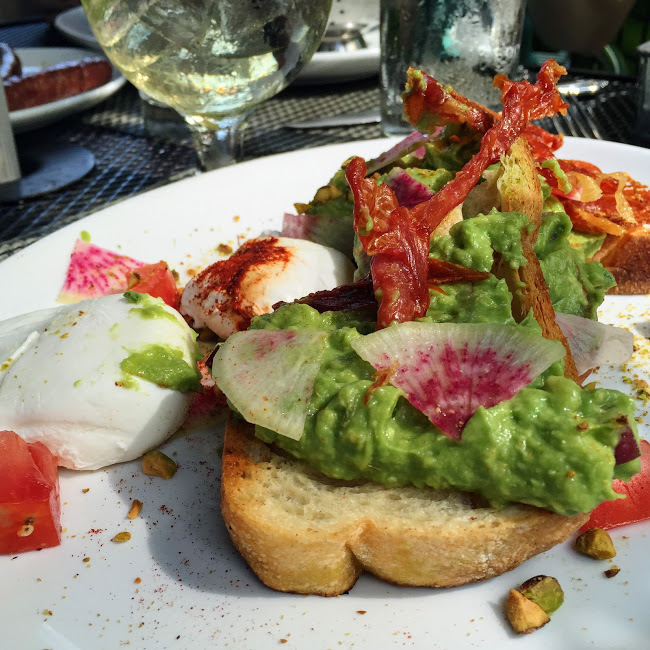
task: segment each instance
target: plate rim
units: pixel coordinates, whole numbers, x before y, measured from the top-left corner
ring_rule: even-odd
[[[88,35],[84,30],[80,31],[70,25],[71,19],[76,21],[81,14],[85,20],[86,18],[83,6],[80,5],[66,10],[58,14],[54,20],[54,25],[57,30],[65,36],[73,41],[95,50],[102,51],[102,50],[88,23]]]
[[[96,219],[105,219],[107,213],[121,210],[126,203],[140,202],[153,195],[175,193],[178,187],[207,184],[209,179],[213,179],[223,174],[229,174],[248,170],[271,161],[281,163],[285,160],[297,158],[306,153],[318,155],[321,151],[325,152],[341,150],[358,145],[363,148],[378,147],[377,152],[382,145],[391,146],[402,138],[392,136],[324,144],[319,146],[287,151],[251,159],[218,169],[200,173],[152,188],[105,205],[73,222],[65,225],[23,248],[0,262],[0,271],[6,263],[43,242],[63,231],[73,230],[81,224],[91,223]],[[565,136],[564,141],[574,146],[600,147],[616,149],[622,152],[632,151],[647,157],[650,164],[650,148],[620,142],[570,136]]]

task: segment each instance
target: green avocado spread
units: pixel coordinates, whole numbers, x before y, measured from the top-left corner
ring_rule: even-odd
[[[184,359],[182,350],[168,345],[151,344],[130,352],[120,365],[121,370],[128,375],[144,379],[164,388],[169,388],[183,392],[201,392],[200,373],[195,365],[191,365]]]
[[[584,250],[573,246],[569,239],[571,231],[571,221],[564,212],[550,212],[543,215],[535,246],[535,251],[548,286],[551,299],[555,311],[596,319],[598,306],[602,303],[606,291],[615,284],[613,276],[598,262],[586,261]],[[482,271],[490,271],[493,261],[493,252],[501,253],[505,260],[515,268],[525,264],[522,248],[520,233],[527,223],[527,217],[519,213],[503,213],[493,210],[490,214],[467,219],[453,226],[449,235],[433,238],[430,256]]]
[[[618,497],[611,486],[613,476],[625,480],[639,471],[639,460],[615,466],[614,449],[625,425],[635,429],[633,400],[616,390],[583,388],[563,376],[563,361],[558,362],[512,398],[488,409],[480,407],[468,422],[459,441],[447,437],[406,400],[401,390],[387,383],[365,399],[373,380],[374,368],[355,353],[350,342],[375,330],[375,322],[356,312],[319,312],[306,305],[293,303],[253,320],[252,329],[314,329],[328,332],[325,353],[316,380],[303,435],[298,442],[256,425],[256,436],[274,444],[328,476],[339,479],[368,479],[389,486],[413,485],[457,489],[481,494],[495,507],[516,501],[546,508],[567,516],[590,511],[600,502]],[[536,246],[556,309],[592,318],[613,278],[599,263],[585,261],[584,255],[569,243],[570,222],[562,212],[545,215]],[[431,256],[489,272],[494,251],[499,251],[512,266],[524,265],[520,232],[527,222],[524,215],[493,212],[457,223],[448,234],[432,239]],[[432,291],[430,307],[422,320],[434,322],[514,323],[511,310],[512,297],[505,282],[491,275],[485,281],[445,283],[443,293]],[[531,314],[519,326],[542,332]]]
[[[613,453],[623,430],[629,427],[637,437],[633,400],[618,391],[580,386],[563,376],[564,362],[559,360],[513,397],[490,408],[479,407],[464,428],[460,441],[445,436],[390,383],[369,392],[375,369],[356,354],[350,342],[375,330],[375,322],[364,314],[352,312],[319,312],[304,304],[290,304],[252,321],[251,329],[311,329],[329,332],[322,363],[316,379],[302,438],[297,441],[256,425],[256,436],[302,460],[329,477],[348,480],[367,479],[389,486],[412,485],[477,492],[497,508],[513,501],[534,505],[568,516],[590,511],[602,501],[618,498],[611,486],[613,477],[627,480],[641,469],[639,459],[616,466]],[[543,273],[555,311],[594,319],[608,289],[615,285],[613,276],[600,263],[589,260],[603,243],[604,236],[573,233],[571,221],[544,178],[540,177],[544,207],[534,249]],[[495,252],[514,269],[526,264],[520,233],[530,226],[526,214],[492,211],[487,214],[468,214],[446,234],[432,238],[429,256],[484,272],[491,272]],[[372,177],[378,183],[387,182],[402,169],[412,178],[437,193],[479,149],[480,136],[465,125],[448,124],[422,147],[387,165]],[[443,284],[444,292],[430,291],[431,302],[423,320],[440,323],[499,323],[516,325],[511,308],[512,296],[506,282],[492,275],[482,281]],[[302,211],[334,219],[354,242],[353,254],[358,267],[356,277],[366,277],[370,271],[369,259],[351,228],[353,201],[342,168]],[[519,325],[541,335],[541,328],[530,313]],[[557,164],[553,166],[561,184],[569,182]],[[499,172],[498,162],[487,171],[491,174]]]
[[[123,387],[135,390],[139,388],[138,378],[149,381],[161,387],[173,389],[182,392],[202,392],[201,375],[196,363],[188,363],[184,356],[184,351],[179,347],[165,343],[156,343],[141,346],[136,349],[127,350],[128,354],[119,364],[124,376],[120,382]],[[183,322],[169,310],[161,299],[153,298],[147,294],[129,291],[124,294],[125,300],[135,306],[130,309],[130,316],[147,320],[162,320],[172,323],[182,332],[184,328]],[[193,343],[194,360],[201,360],[203,356],[195,343]]]

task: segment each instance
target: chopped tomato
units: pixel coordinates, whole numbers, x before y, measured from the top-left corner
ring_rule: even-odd
[[[60,545],[60,501],[57,460],[41,442],[27,443],[13,431],[0,431],[0,554],[10,554]]]
[[[180,302],[180,295],[177,288],[175,279],[166,262],[161,261],[155,264],[146,265],[132,270],[128,282],[128,290],[142,293],[146,293],[154,297],[162,298],[167,304],[177,310]]]
[[[633,477],[628,483],[616,479],[613,483],[613,489],[620,494],[624,495],[625,499],[618,499],[604,502],[594,509],[588,522],[582,527],[581,531],[594,527],[608,529],[650,519],[650,443],[642,439],[640,444],[641,450],[641,472]]]

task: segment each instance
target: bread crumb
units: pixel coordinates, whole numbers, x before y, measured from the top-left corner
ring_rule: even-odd
[[[144,504],[138,499],[134,499],[132,503],[131,507],[127,515],[129,519],[133,519],[137,518],[141,511]]]

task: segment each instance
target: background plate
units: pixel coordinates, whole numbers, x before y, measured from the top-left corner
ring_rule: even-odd
[[[262,586],[233,549],[219,514],[221,422],[198,423],[180,433],[162,447],[181,467],[170,482],[143,476],[138,460],[95,472],[61,472],[63,542],[61,547],[0,559],[0,576],[11,589],[0,610],[2,648],[71,650],[76,648],[111,649],[126,645],[140,649],[177,648],[263,648],[276,647],[297,648],[496,648],[537,649],[590,647],[632,649],[647,648],[650,628],[647,610],[650,565],[647,552],[650,524],[642,523],[613,531],[620,574],[609,581],[602,573],[611,564],[579,556],[565,543],[507,574],[477,585],[441,590],[394,587],[365,574],[345,596],[329,599],[276,593]],[[176,183],[119,203],[56,232],[0,264],[0,318],[54,305],[75,238],[86,229],[95,243],[150,262],[164,259],[184,274],[218,256],[215,251],[220,242],[234,246],[241,240],[280,226],[283,213],[296,201],[307,201],[341,162],[354,153],[370,157],[389,147],[389,140],[352,143],[290,153],[233,166]],[[548,626],[528,637],[515,637],[501,613],[508,589],[537,574],[553,575],[560,581],[567,599]],[[646,361],[650,300],[647,296],[607,298],[602,319],[634,329],[640,350],[626,370],[603,368],[596,377],[605,385],[629,391],[624,376],[650,380]],[[616,144],[567,138],[562,157],[590,160],[607,171],[626,170],[643,182],[650,182],[650,150]],[[134,497],[145,503],[141,516],[132,522],[125,516]],[[132,532],[132,542],[116,545],[109,541],[120,529]],[[646,412],[639,401],[639,416]]]
[[[19,133],[48,125],[71,115],[90,108],[102,102],[119,90],[127,81],[113,66],[113,72],[111,80],[105,84],[89,91],[50,103],[25,109],[10,112],[10,121],[15,133]],[[22,63],[24,72],[37,72],[48,66],[63,62],[76,61],[89,57],[98,57],[98,52],[85,49],[73,48],[19,48],[15,50]]]
[[[54,23],[56,29],[70,40],[75,43],[98,51],[102,51],[91,29],[82,6],[78,6],[63,12],[56,16]]]

